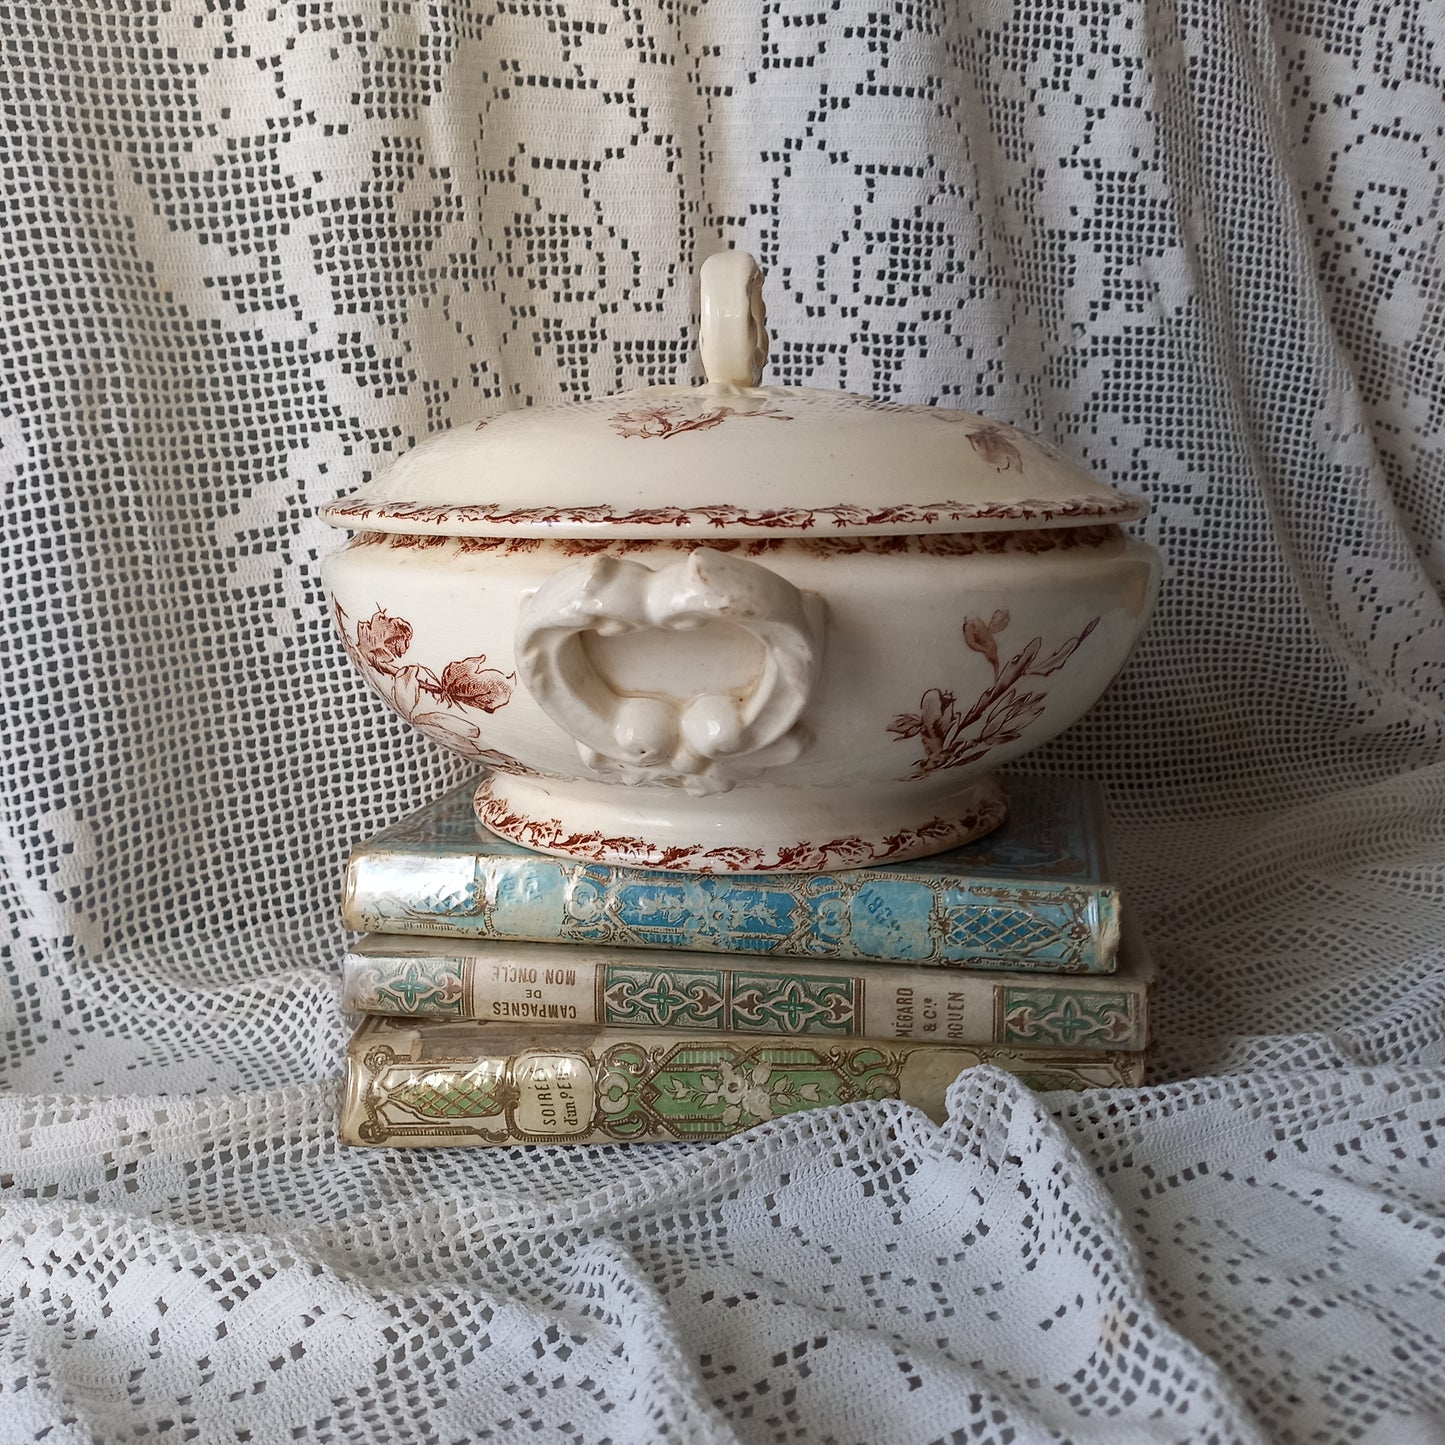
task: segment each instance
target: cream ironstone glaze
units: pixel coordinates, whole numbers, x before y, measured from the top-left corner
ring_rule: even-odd
[[[495,832],[546,853],[694,872],[831,869],[937,853],[990,830],[1006,809],[992,770],[1069,726],[1096,700],[1134,648],[1157,592],[1157,553],[1118,528],[1145,506],[1094,482],[1050,447],[973,413],[885,403],[846,393],[759,386],[768,348],[759,269],[748,255],[724,251],[703,265],[701,349],[707,384],[655,387],[559,408],[519,410],[430,439],[354,495],[323,508],[325,520],[357,533],[323,568],[342,638],[356,665],[389,704],[428,736],[489,768],[475,795],[479,820]]]

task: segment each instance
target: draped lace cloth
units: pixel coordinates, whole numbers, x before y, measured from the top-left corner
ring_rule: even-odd
[[[0,1137],[0,1441],[1099,1441],[1430,1441],[1445,1438],[1441,1140],[1445,1047],[1445,717],[1441,12],[1427,3],[1351,7],[1292,0],[766,5],[539,0],[279,5],[172,3],[11,7],[0,13],[6,230],[0,459],[6,482],[2,881],[8,919]],[[945,1127],[886,1103],[790,1117],[713,1147],[396,1153],[336,1147],[338,880],[348,846],[466,775],[370,697],[331,633],[316,560],[339,542],[314,512],[428,432],[501,409],[690,376],[694,265],[722,243],[750,248],[767,268],[775,380],[972,407],[1040,432],[1125,491],[1146,493],[1169,574],[1149,637],[1104,702],[1028,766],[1103,778],[1115,804],[1126,892],[1159,957],[1157,1084],[1139,1091],[1035,1096],[991,1070],[962,1076]]]

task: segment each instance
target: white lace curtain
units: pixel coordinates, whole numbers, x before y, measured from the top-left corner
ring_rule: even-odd
[[[163,4],[14,7],[0,14],[3,77],[5,606],[0,863],[10,957],[0,1001],[0,1441],[309,1441],[1422,1441],[1445,1437],[1440,1389],[1445,887],[1442,169],[1444,24],[1435,6],[1137,0],[1100,4],[794,4],[176,0]],[[464,775],[367,696],[331,634],[315,564],[337,541],[314,513],[427,432],[485,413],[690,374],[694,266],[722,243],[750,248],[767,268],[774,379],[975,408],[1040,432],[1154,508],[1141,530],[1169,560],[1161,607],[1141,652],[1100,707],[1028,766],[1103,777],[1115,803],[1127,890],[1160,959],[1156,1088],[1036,1099],[1000,1075],[965,1076],[947,1129],[886,1105],[790,1119],[714,1149],[405,1154],[342,1152],[333,1143],[339,871],[349,845]]]

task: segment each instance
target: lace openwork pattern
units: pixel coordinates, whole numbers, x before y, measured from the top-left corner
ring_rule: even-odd
[[[833,1442],[1414,1441],[1439,1434],[1445,1315],[1441,1269],[1445,895],[1442,588],[1441,25],[1428,4],[1344,8],[1287,0],[783,5],[143,1],[0,9],[6,231],[0,460],[5,529],[0,858],[7,956],[0,998],[0,1442]],[[1168,558],[1160,608],[1140,652],[1100,705],[1028,766],[1103,777],[1114,799],[1126,892],[1160,961],[1154,1084],[1138,1091],[1035,1096],[1001,1073],[964,1074],[946,1127],[886,1103],[794,1115],[715,1147],[404,1154],[335,1144],[337,894],[348,847],[470,773],[374,699],[343,654],[317,580],[318,558],[344,540],[316,517],[417,439],[518,407],[691,378],[690,275],[722,243],[751,250],[767,267],[772,381],[973,410],[1041,435],[1153,510],[1136,525]],[[510,679],[465,656],[403,678],[421,712],[463,714],[447,697],[498,702]]]

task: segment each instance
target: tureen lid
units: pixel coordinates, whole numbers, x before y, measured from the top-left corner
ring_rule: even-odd
[[[1026,529],[1120,522],[1144,516],[1148,503],[1102,485],[1050,446],[997,421],[959,410],[881,402],[853,393],[759,385],[768,347],[759,268],[749,255],[731,250],[710,257],[702,269],[701,351],[707,382],[701,386],[657,386],[561,406],[519,409],[443,433],[417,446],[358,492],[321,508],[323,519],[338,527],[382,532],[466,536],[864,535]]]

